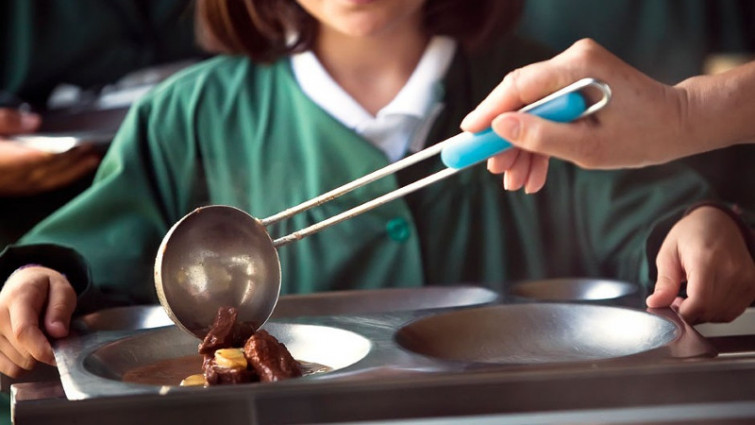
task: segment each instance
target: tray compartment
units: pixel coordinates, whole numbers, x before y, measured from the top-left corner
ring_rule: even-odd
[[[197,355],[197,348],[199,340],[185,333],[175,326],[142,333],[104,344],[83,358],[83,368],[88,372],[100,377],[117,381],[122,380],[124,374],[138,368],[165,360],[174,359]],[[370,350],[370,341],[354,332],[332,327],[300,324],[270,323],[264,327],[288,348],[294,358],[298,360],[324,365],[335,371],[349,366],[364,358]],[[176,381],[172,379],[160,385],[175,385]],[[200,368],[191,373],[202,373]]]
[[[660,316],[633,309],[583,304],[533,303],[529,304],[505,305],[459,310],[435,315],[419,319],[399,329],[395,338],[399,345],[412,352],[438,359],[461,362],[505,364],[524,364],[555,363],[611,359],[654,351],[664,347],[669,348],[685,333],[685,328],[679,323]]]

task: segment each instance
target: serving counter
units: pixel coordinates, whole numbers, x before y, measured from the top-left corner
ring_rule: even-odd
[[[121,378],[126,369],[195,350],[197,341],[173,327],[158,305],[108,310],[77,319],[75,335],[55,345],[60,377],[11,385],[13,417],[16,424],[121,424],[210,423],[237,424],[374,423],[421,424],[469,423],[528,424],[598,423],[603,424],[742,424],[755,422],[755,311],[749,311],[732,325],[702,325],[699,332],[682,322],[672,310],[651,310],[586,303],[512,303],[483,288],[453,287],[349,292],[283,297],[267,328],[287,345],[297,359],[330,364],[334,371],[316,376],[273,383],[199,388],[124,383]]]

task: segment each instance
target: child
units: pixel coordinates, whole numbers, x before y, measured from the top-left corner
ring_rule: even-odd
[[[78,293],[81,308],[94,288],[111,300],[138,303],[155,302],[151,275],[157,247],[170,226],[197,206],[212,204],[233,205],[257,217],[266,217],[361,176],[411,152],[456,134],[462,118],[512,69],[546,57],[536,46],[506,35],[521,7],[516,1],[408,0],[311,0],[265,1],[201,0],[197,8],[206,43],[228,53],[188,70],[159,88],[132,109],[90,189],[41,224],[1,258],[2,279],[12,273],[0,294],[0,371],[12,376],[40,361],[53,362],[50,345],[40,328],[53,338],[65,336]],[[708,197],[707,189],[695,175],[672,167],[629,172],[586,172],[559,161],[550,166],[550,184],[538,195],[503,192],[497,178],[479,166],[279,250],[284,293],[474,282],[499,290],[509,281],[558,276],[604,276],[645,283],[653,282],[655,254],[672,225],[690,203]],[[267,228],[274,237],[305,227],[443,167],[435,158],[353,192],[323,206]],[[713,207],[695,209],[677,224],[729,220],[714,237],[731,252],[732,261],[748,255],[734,221]],[[684,242],[693,247],[706,242],[691,236]]]

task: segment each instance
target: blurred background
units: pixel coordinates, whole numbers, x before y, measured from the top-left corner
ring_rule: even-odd
[[[180,69],[207,57],[195,44],[192,0],[3,0],[0,5],[0,107],[40,113],[43,119],[33,135],[0,135],[0,141],[33,147],[61,155],[59,169],[67,167],[65,156],[74,157],[69,151],[78,145],[93,145],[95,152],[102,154],[131,104],[155,85]],[[755,48],[755,3],[745,0],[569,0],[527,0],[518,33],[543,43],[558,53],[582,37],[593,38],[626,61],[658,80],[671,84],[701,73],[719,72],[751,58]],[[90,170],[44,190],[24,187],[23,176],[11,181],[0,179],[0,247],[13,242],[35,224],[89,185],[94,172]],[[712,181],[726,200],[755,210],[754,196],[746,190],[755,185],[755,174],[746,172],[755,158],[753,146],[739,146],[683,160]],[[38,136],[73,136],[64,140]]]
[[[143,1],[139,0],[1,0],[0,5],[0,109],[39,113],[42,119],[33,136],[54,136],[46,138],[0,132],[0,192],[0,248],[14,241],[35,224],[88,186],[95,172],[91,169],[70,171],[82,157],[81,150],[88,149],[87,157],[103,153],[131,104],[156,84],[174,72],[204,57],[194,42],[192,1],[183,0]],[[34,147],[55,156],[45,159],[23,157],[12,144]],[[25,162],[26,168],[35,168],[43,177],[19,170]],[[46,180],[32,185],[32,178]],[[15,169],[11,157],[19,164]]]

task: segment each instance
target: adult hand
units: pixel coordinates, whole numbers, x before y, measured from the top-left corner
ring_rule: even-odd
[[[545,182],[547,156],[555,156],[572,162],[584,168],[603,169],[637,167],[666,162],[686,153],[692,141],[686,138],[688,92],[684,88],[664,85],[639,72],[591,40],[585,39],[577,42],[564,52],[549,60],[524,67],[511,72],[462,122],[462,130],[476,132],[492,125],[495,132],[521,149],[541,155],[506,152],[489,160],[488,167],[492,172],[506,172],[504,187],[515,190],[524,186],[528,192],[539,190]],[[612,100],[606,108],[589,118],[570,123],[554,123],[529,114],[512,112],[576,81],[587,77],[597,78],[609,84],[613,93]]]
[[[545,155],[536,154],[528,151],[517,148],[511,148],[495,156],[488,159],[487,166],[489,171],[494,174],[503,174],[503,186],[505,190],[515,191],[523,188],[526,194],[534,193],[540,190],[545,185],[550,157]]]
[[[65,276],[51,269],[39,266],[22,268],[11,275],[0,291],[0,372],[11,377],[17,377],[25,370],[31,370],[37,362],[55,365],[52,349],[46,335],[55,338],[62,338],[68,335],[71,317],[76,305],[76,294]]]
[[[658,276],[654,292],[647,299],[648,307],[655,308],[675,305],[688,323],[713,322],[729,322],[741,314],[755,299],[755,265],[738,227],[731,218],[717,208],[711,207],[699,207],[675,224],[664,241],[656,260]],[[677,297],[683,281],[687,282],[686,290],[687,298]]]
[[[49,153],[11,143],[2,136],[23,133],[33,132],[39,127],[41,120],[38,115],[26,113],[6,108],[0,108],[0,196],[21,196],[37,194],[64,186],[82,177],[96,168],[100,160],[99,156],[92,147],[79,147],[60,154]]]

